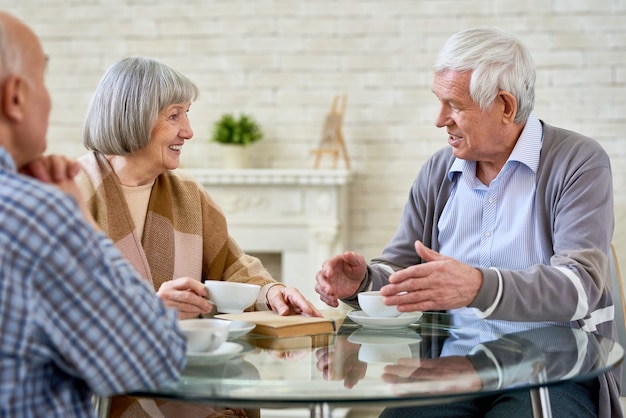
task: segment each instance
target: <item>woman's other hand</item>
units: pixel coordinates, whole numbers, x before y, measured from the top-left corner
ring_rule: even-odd
[[[276,285],[269,289],[267,296],[268,303],[272,310],[281,315],[299,314],[308,316],[321,317],[321,313],[315,308],[313,304],[306,299],[296,288],[283,286],[284,285]]]

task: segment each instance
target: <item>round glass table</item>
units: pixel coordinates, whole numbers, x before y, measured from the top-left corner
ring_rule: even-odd
[[[176,384],[156,390],[136,393],[132,395],[173,399],[242,408],[309,408],[313,417],[331,417],[334,408],[356,406],[402,406],[443,403],[512,390],[526,389],[530,391],[535,416],[550,417],[549,386],[566,381],[587,379],[598,376],[618,366],[624,355],[623,348],[616,342],[581,330],[539,323],[535,329],[513,332],[499,321],[478,320],[471,326],[456,327],[453,316],[440,313],[425,313],[408,324],[404,321],[358,324],[348,317],[339,321],[337,333],[301,337],[279,338],[257,335],[252,332],[234,337],[210,355],[189,355],[185,371]]]

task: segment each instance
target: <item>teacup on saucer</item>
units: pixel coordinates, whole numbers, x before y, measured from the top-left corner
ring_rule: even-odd
[[[373,318],[392,318],[397,317],[401,314],[395,305],[385,305],[383,302],[383,297],[380,293],[380,291],[369,291],[365,292],[358,293],[358,303],[364,313]]]
[[[186,338],[187,342],[187,351],[197,353],[208,352],[212,352],[216,350],[226,341],[229,332],[230,322],[218,319],[208,318],[196,318],[192,319],[179,320],[179,326]]]

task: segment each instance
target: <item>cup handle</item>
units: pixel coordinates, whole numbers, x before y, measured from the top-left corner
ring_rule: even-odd
[[[219,339],[220,335],[221,334],[217,331],[212,331],[211,334],[211,339],[210,344],[212,347],[215,343],[215,341]]]

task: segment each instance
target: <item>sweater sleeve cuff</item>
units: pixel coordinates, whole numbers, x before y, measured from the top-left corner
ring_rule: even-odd
[[[272,287],[276,286],[280,286],[287,287],[282,283],[274,282],[272,283],[268,283],[263,286],[260,291],[256,301],[255,300],[253,311],[265,311],[272,310],[267,297],[269,291]]]
[[[478,310],[478,316],[482,318],[487,318],[491,315],[498,305],[502,297],[503,285],[503,281],[502,276],[499,270],[495,268],[490,268],[488,269],[479,269],[483,276],[483,283],[476,297],[472,303],[471,306]]]

